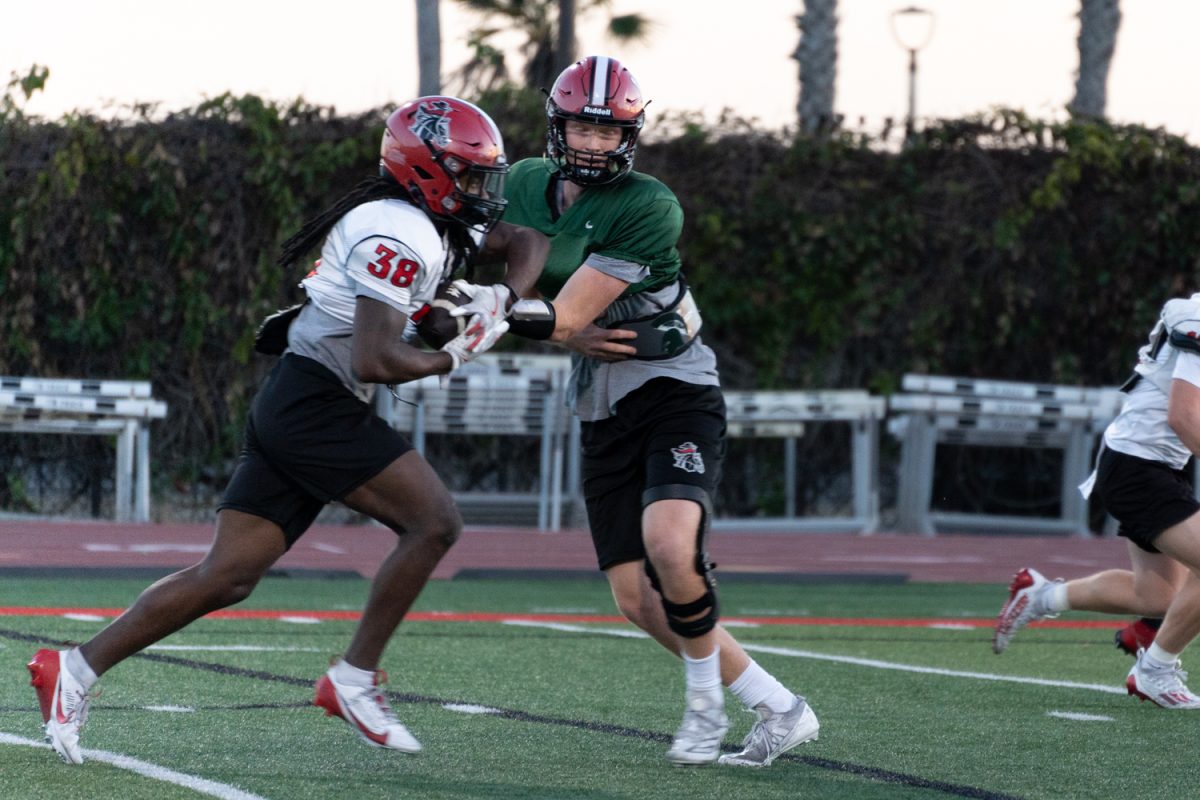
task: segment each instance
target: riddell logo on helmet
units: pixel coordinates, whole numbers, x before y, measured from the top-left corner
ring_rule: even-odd
[[[588,114],[611,117],[614,113],[608,108],[604,107],[584,106],[581,112]]]

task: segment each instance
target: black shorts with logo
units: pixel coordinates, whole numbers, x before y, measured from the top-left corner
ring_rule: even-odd
[[[725,451],[725,403],[719,387],[691,384],[668,378],[655,378],[619,400],[613,417],[581,425],[583,488],[591,532],[601,570],[620,563],[646,558],[640,523],[647,489],[681,484],[701,488],[712,498],[719,482]]]
[[[276,522],[284,531],[289,548],[307,529],[327,502],[343,498],[413,448],[408,440],[375,415],[371,407],[352,394],[332,372],[315,360],[289,353],[279,359],[255,397],[246,426],[244,446],[233,475],[218,508],[242,511]]]
[[[1190,473],[1191,463],[1179,470],[1161,462],[1145,459],[1104,448],[1098,463],[1095,493],[1106,509],[1119,523],[1118,535],[1128,538],[1143,550],[1153,553],[1161,552],[1153,545],[1154,540],[1165,530],[1183,521],[1200,510],[1200,503],[1196,500]]]

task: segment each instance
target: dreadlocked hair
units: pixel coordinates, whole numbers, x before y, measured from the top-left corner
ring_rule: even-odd
[[[300,230],[283,243],[281,255],[277,263],[281,266],[289,266],[321,243],[338,220],[355,207],[373,201],[390,198],[401,199],[411,202],[411,197],[408,191],[389,176],[375,176],[362,181],[323,212],[305,223]]]
[[[277,264],[287,267],[321,244],[335,224],[348,212],[360,205],[382,199],[401,199],[423,208],[422,204],[416,201],[410,191],[401,185],[389,174],[364,179],[323,212],[305,223],[300,230],[285,241]],[[446,236],[450,249],[448,277],[463,269],[467,280],[473,279],[474,261],[479,249],[465,226],[458,224],[446,225],[436,218],[434,222],[440,231],[448,227]]]
[[[478,247],[465,226],[456,224],[450,226],[447,238],[450,248],[449,267],[447,273],[447,279],[457,274],[461,267],[465,279],[470,282],[474,282],[474,274],[475,258],[478,253]]]

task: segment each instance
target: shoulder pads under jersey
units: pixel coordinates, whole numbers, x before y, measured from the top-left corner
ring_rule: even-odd
[[[1161,319],[1168,332],[1170,344],[1178,349],[1200,353],[1200,293],[1186,299],[1180,298],[1169,300],[1162,309]]]

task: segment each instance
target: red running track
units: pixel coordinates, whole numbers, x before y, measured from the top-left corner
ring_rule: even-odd
[[[738,572],[832,575],[902,575],[914,582],[1005,583],[1019,567],[1032,565],[1051,577],[1075,578],[1108,568],[1129,568],[1126,545],[1123,539],[1044,536],[939,535],[935,537],[895,534],[876,535],[742,532],[723,530],[713,533],[708,551],[718,565],[718,575]],[[0,569],[18,567],[179,568],[199,561],[212,539],[211,524],[122,524],[94,521],[0,520]],[[527,528],[468,528],[434,573],[435,578],[448,579],[464,569],[530,569],[573,572],[597,570],[589,535],[580,529],[548,534]],[[356,572],[370,578],[391,546],[395,535],[380,526],[314,526],[277,565],[281,569],[307,569]]]

